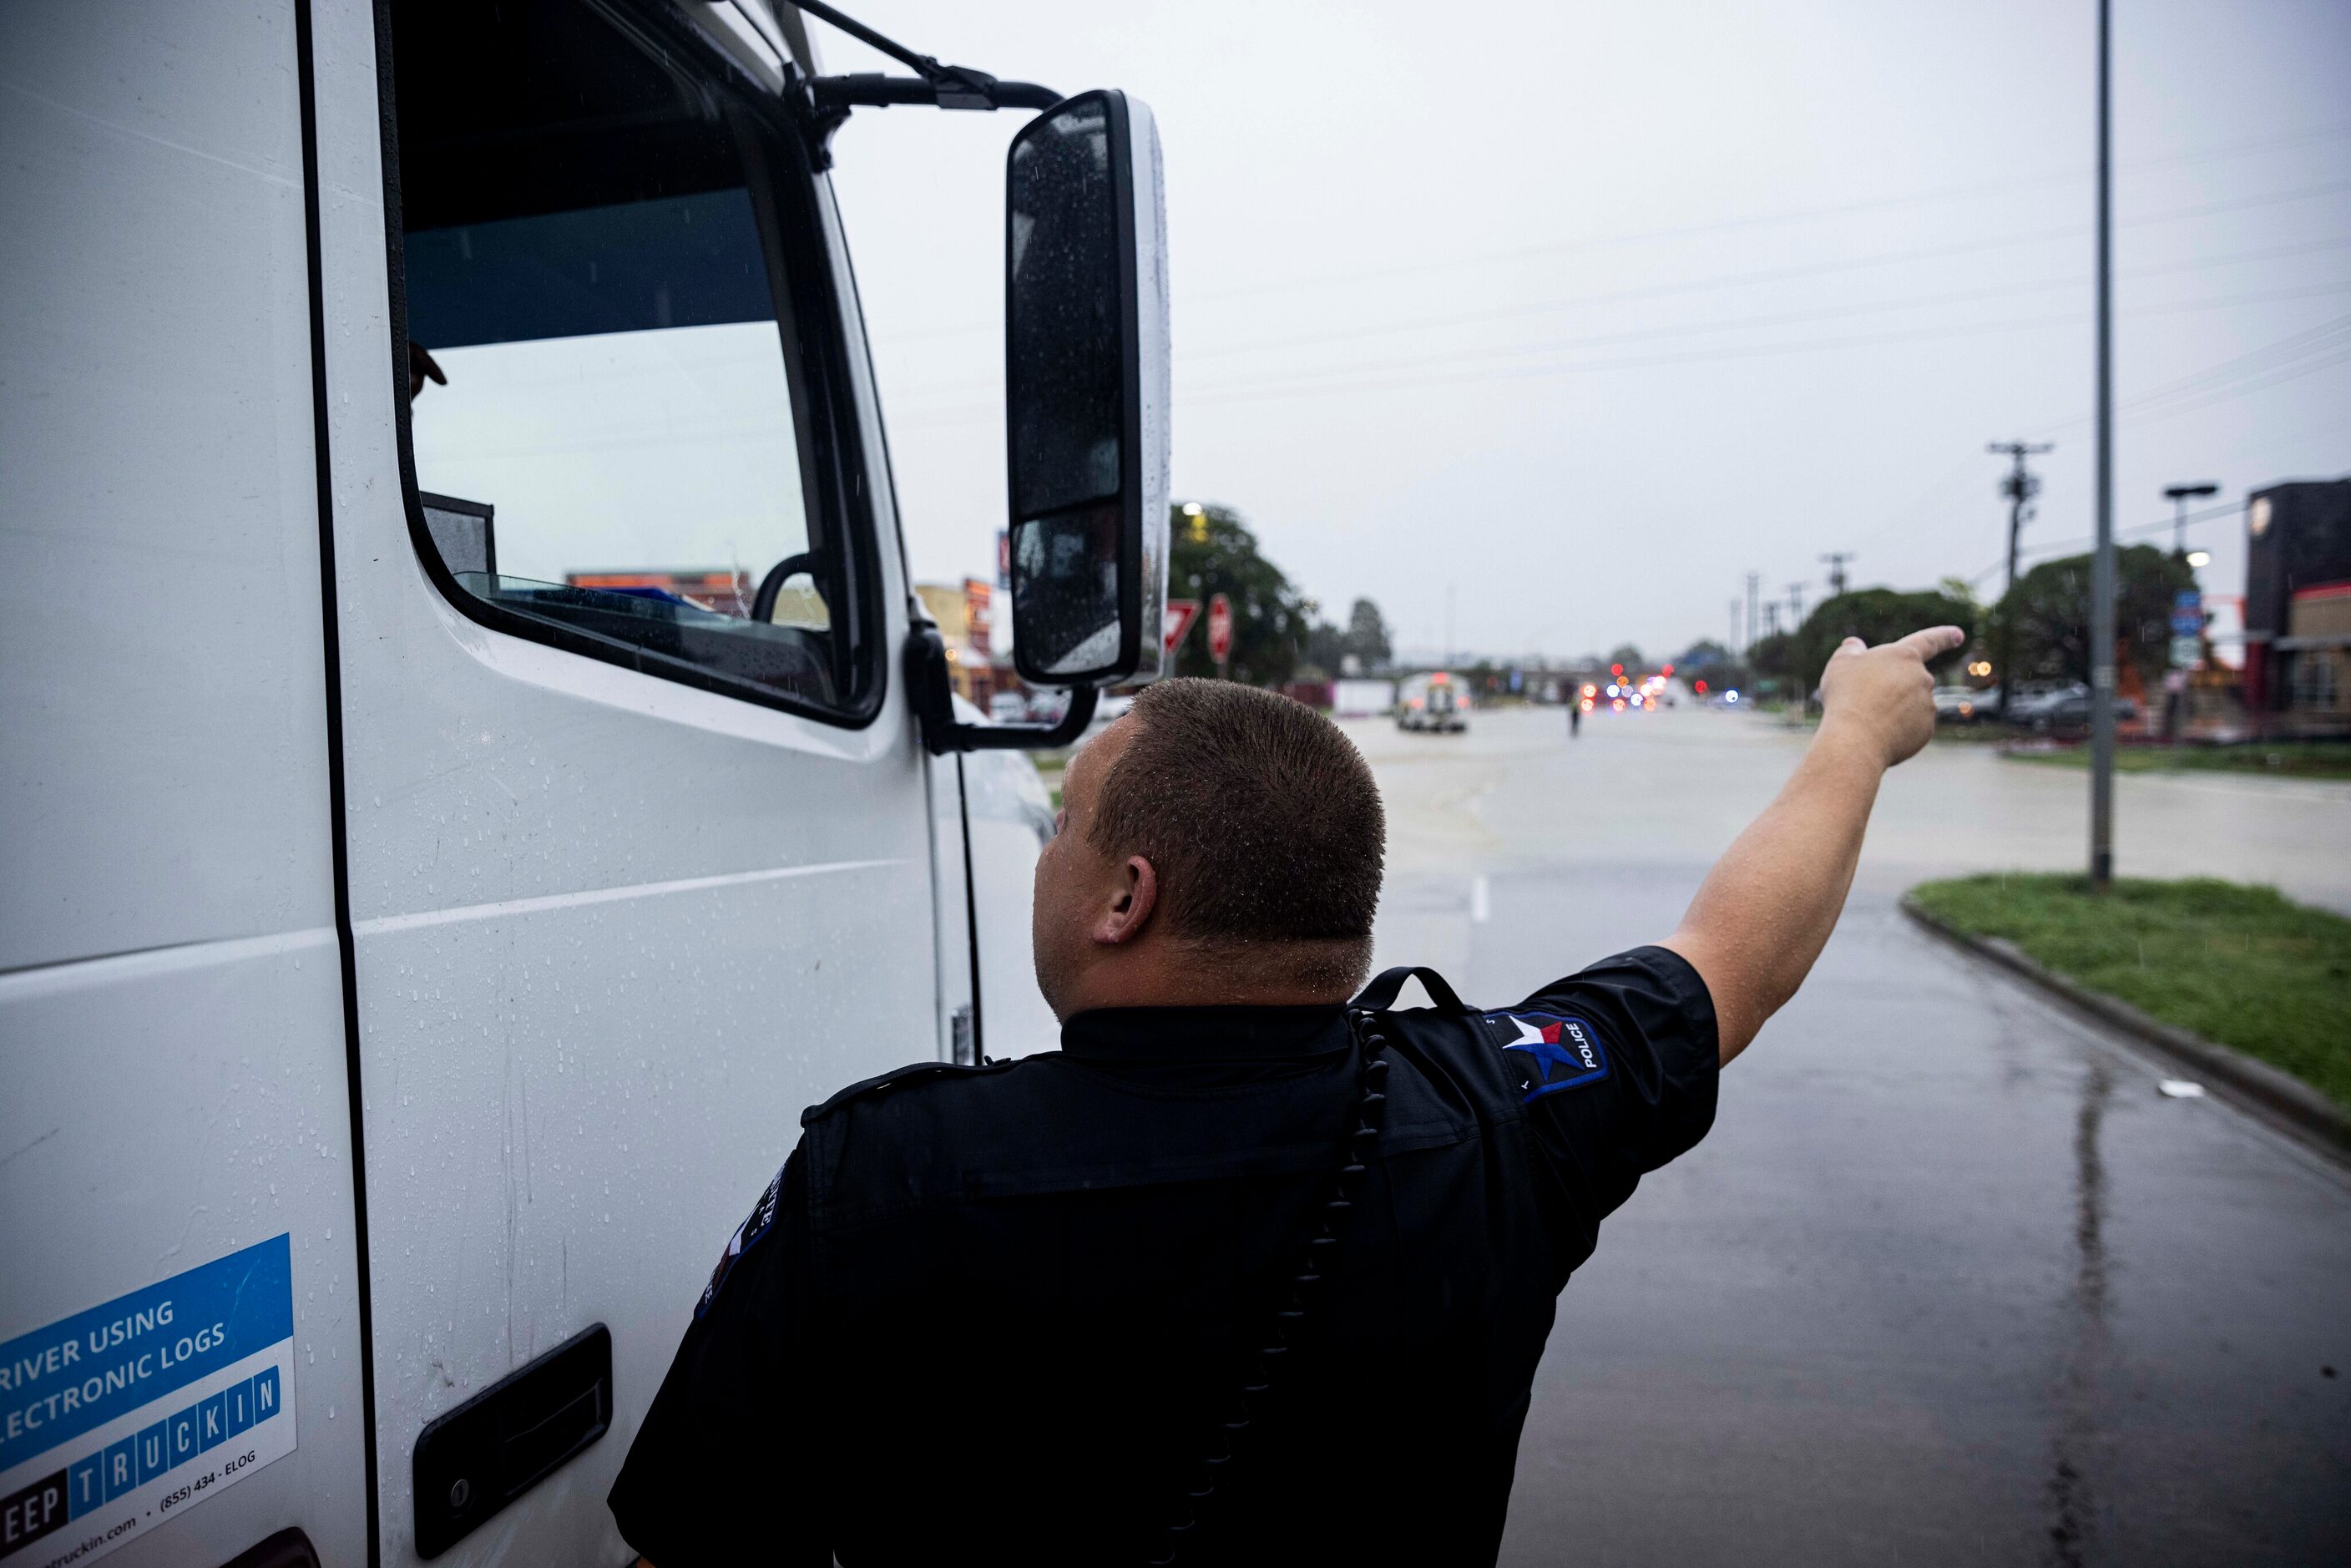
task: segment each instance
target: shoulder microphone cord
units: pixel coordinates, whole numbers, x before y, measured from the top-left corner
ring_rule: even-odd
[[[1301,1250],[1285,1305],[1274,1313],[1271,1327],[1256,1355],[1254,1374],[1241,1388],[1232,1415],[1223,1421],[1175,1519],[1161,1528],[1161,1544],[1147,1563],[1154,1568],[1176,1563],[1184,1546],[1197,1543],[1201,1516],[1235,1462],[1234,1442],[1251,1427],[1302,1328],[1338,1252],[1337,1227],[1345,1222],[1362,1188],[1385,1119],[1384,1084],[1390,1065],[1380,1054],[1391,1042],[1372,1011],[1350,1008],[1347,1019],[1359,1054],[1354,1123],[1332,1184],[1332,1195],[1320,1207],[1311,1232]]]

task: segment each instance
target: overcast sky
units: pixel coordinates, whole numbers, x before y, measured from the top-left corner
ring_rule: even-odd
[[[1451,588],[1456,650],[1571,655],[1631,640],[1656,653],[1729,633],[1727,609],[1752,568],[1770,596],[1823,593],[1822,551],[1853,549],[1855,583],[1923,587],[1957,574],[1996,594],[2005,528],[1990,439],[2055,440],[2028,548],[2086,539],[2092,524],[2091,239],[2095,8],[2087,0],[1933,6],[1873,1],[1608,5],[853,0],[853,15],[924,53],[1068,91],[1118,85],[1154,106],[1165,148],[1176,343],[1175,495],[1238,507],[1276,561],[1336,617],[1356,594],[1375,598],[1407,648],[1441,649]],[[2340,0],[2120,0],[2116,6],[2117,528],[2164,519],[2167,483],[2215,480],[2228,503],[2269,482],[2351,474],[2351,5]],[[1000,327],[1002,152],[1020,116],[861,110],[837,138],[837,181],[874,341],[914,568],[925,580],[988,573],[1004,508]],[[2212,554],[2208,591],[2242,591],[2241,505],[2190,532]],[[828,70],[883,69],[884,59],[812,23]]]

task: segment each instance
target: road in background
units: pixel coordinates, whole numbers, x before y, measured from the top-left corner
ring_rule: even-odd
[[[1725,1077],[1717,1129],[1696,1152],[1645,1182],[1564,1294],[1522,1444],[1504,1563],[2351,1562],[2351,1178],[2214,1101],[2162,1097],[2156,1066],[1918,931],[1895,905],[1920,878],[1984,869],[2077,867],[2084,860],[2085,782],[2078,773],[2005,762],[1978,746],[1938,746],[1888,778],[1848,911],[1811,983]],[[1404,736],[1380,722],[1347,725],[1381,776],[1392,835],[1380,961],[1433,964],[1481,1005],[1502,1005],[1586,961],[1668,932],[1713,858],[1786,779],[1804,739],[1765,718],[1714,711],[1590,716],[1573,744],[1557,710],[1477,714],[1467,737]],[[2209,874],[2273,883],[2296,898],[2351,910],[2351,786],[2129,775],[2117,780],[2118,869],[2125,875]]]

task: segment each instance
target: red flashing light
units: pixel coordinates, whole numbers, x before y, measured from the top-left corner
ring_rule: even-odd
[[[1701,678],[1695,683],[1694,689],[1698,695],[1705,695],[1708,689],[1708,684]]]
[[[1612,664],[1611,668],[1612,674],[1622,677],[1624,672],[1624,665],[1620,664]]]
[[[1662,674],[1668,677],[1672,676],[1674,670],[1674,664],[1667,662],[1662,667]]]
[[[1430,677],[1432,685],[1449,685],[1449,674],[1440,671]]]

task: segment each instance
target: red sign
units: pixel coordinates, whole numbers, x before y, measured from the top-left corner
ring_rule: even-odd
[[[1219,592],[1211,597],[1207,610],[1207,631],[1209,651],[1214,661],[1222,665],[1229,657],[1233,636],[1233,617],[1231,602],[1226,594]]]
[[[1163,622],[1164,652],[1171,659],[1185,639],[1200,609],[1197,600],[1171,598],[1166,602],[1165,618]]]
[[[966,578],[964,583],[967,637],[973,651],[984,664],[992,662],[992,604],[993,584],[984,580]]]

